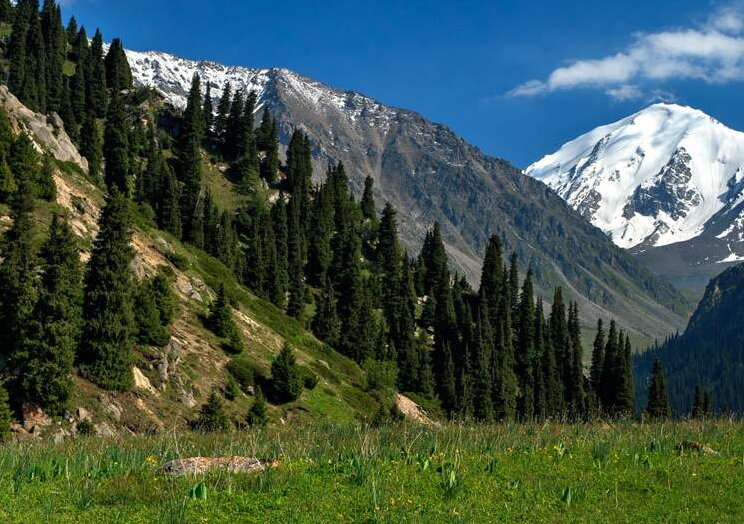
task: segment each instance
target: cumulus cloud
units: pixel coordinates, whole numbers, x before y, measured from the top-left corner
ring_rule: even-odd
[[[512,89],[508,94],[512,96],[534,96],[555,91],[582,88],[601,88],[608,96],[620,101],[643,97],[645,92],[637,85],[642,82],[659,82],[672,79],[695,79],[710,83],[722,83],[744,80],[744,0],[740,0],[721,7],[714,11],[705,23],[693,28],[681,28],[653,33],[640,33],[633,35],[631,43],[623,51],[602,58],[576,60],[565,66],[556,68],[543,80],[531,80]]]

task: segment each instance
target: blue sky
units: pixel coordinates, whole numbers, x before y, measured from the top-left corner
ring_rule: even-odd
[[[587,1],[576,0],[418,1],[395,2],[388,0],[342,2],[205,0],[67,0],[63,2],[64,17],[74,16],[90,30],[99,26],[108,40],[119,35],[128,47],[139,50],[158,49],[186,57],[254,67],[286,67],[337,87],[357,90],[388,104],[416,110],[433,121],[444,123],[485,151],[524,167],[574,137],[602,123],[608,123],[661,99],[696,106],[735,129],[744,129],[744,1],[657,0]]]

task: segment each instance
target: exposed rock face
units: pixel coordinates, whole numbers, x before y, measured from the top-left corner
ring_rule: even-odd
[[[88,162],[78,151],[65,131],[61,119],[56,114],[48,117],[33,112],[20,103],[16,97],[8,91],[8,87],[3,84],[0,88],[0,104],[7,110],[11,125],[16,133],[25,131],[29,133],[40,152],[47,152],[53,155],[57,160],[74,163],[86,171],[88,170]]]
[[[479,283],[481,260],[489,236],[497,233],[503,238],[507,252],[516,251],[522,265],[534,267],[537,287],[543,296],[551,296],[554,285],[561,285],[580,301],[587,325],[591,325],[599,314],[614,316],[639,337],[654,338],[681,327],[682,298],[671,288],[654,278],[563,203],[558,196],[505,161],[486,156],[443,125],[432,123],[416,113],[385,105],[359,93],[336,89],[284,69],[250,69],[181,59],[164,53],[127,53],[136,83],[157,88],[176,106],[183,107],[193,73],[200,73],[203,83],[211,83],[213,96],[218,99],[225,83],[257,92],[259,111],[267,107],[278,120],[281,142],[286,144],[292,132],[298,128],[307,133],[313,145],[317,176],[322,176],[329,161],[343,161],[354,189],[360,193],[367,175],[375,180],[377,203],[391,202],[397,210],[402,240],[413,254],[418,251],[426,230],[439,221],[448,251],[457,269],[475,285]]]

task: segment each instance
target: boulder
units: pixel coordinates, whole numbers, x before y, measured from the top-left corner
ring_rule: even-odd
[[[177,476],[194,475],[207,473],[215,471],[221,471],[231,473],[249,473],[262,471],[268,467],[274,467],[278,465],[278,461],[236,456],[228,457],[195,457],[175,460],[165,463],[160,471],[169,474]]]

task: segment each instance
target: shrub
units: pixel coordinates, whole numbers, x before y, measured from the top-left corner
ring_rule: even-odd
[[[312,390],[318,385],[319,379],[317,375],[313,371],[303,366],[300,370],[300,374],[302,379],[303,385],[305,389]]]
[[[224,395],[226,399],[230,401],[234,401],[237,397],[240,391],[240,387],[236,380],[231,376],[229,376],[224,388]]]
[[[77,433],[82,436],[89,436],[94,434],[95,430],[94,424],[89,420],[86,419],[79,422],[76,426]]]
[[[251,363],[245,358],[233,358],[227,365],[227,370],[229,373],[237,382],[244,391],[250,386],[255,385],[255,370]]]

